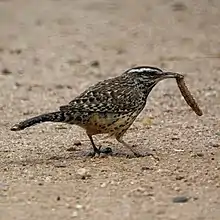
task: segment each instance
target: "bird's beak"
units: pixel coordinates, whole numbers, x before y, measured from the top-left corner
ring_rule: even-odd
[[[163,72],[163,74],[161,78],[163,79],[170,78],[184,78],[184,76],[178,73],[170,72]]]

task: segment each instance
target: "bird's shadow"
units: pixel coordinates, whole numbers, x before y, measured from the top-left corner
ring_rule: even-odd
[[[49,156],[45,155],[45,157],[19,160],[13,160],[8,162],[7,164],[9,165],[24,166],[22,167],[28,166],[43,165],[53,165],[57,167],[63,168],[69,166],[65,164],[68,164],[72,162],[70,161],[83,161],[83,162],[91,160],[91,159],[96,160],[105,160],[105,159],[110,157],[117,158],[126,158],[128,159],[137,158],[136,156],[131,153],[131,154],[128,153],[115,151],[110,154],[102,154],[94,156],[95,157],[90,156],[91,152],[87,151],[75,151],[73,152],[68,152],[68,154],[62,155],[55,155]]]

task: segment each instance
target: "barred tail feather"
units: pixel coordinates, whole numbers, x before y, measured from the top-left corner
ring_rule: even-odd
[[[59,112],[53,112],[45,114],[40,115],[26,120],[12,126],[10,130],[13,131],[17,131],[22,130],[26,128],[40,123],[47,122],[64,122],[65,120],[65,116],[63,112],[57,111]]]

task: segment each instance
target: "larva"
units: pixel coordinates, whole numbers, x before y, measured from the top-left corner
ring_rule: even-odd
[[[186,102],[198,116],[202,116],[203,115],[202,111],[199,107],[189,90],[186,85],[184,79],[183,75],[182,77],[178,77],[176,78],[177,84],[180,90],[180,91]]]

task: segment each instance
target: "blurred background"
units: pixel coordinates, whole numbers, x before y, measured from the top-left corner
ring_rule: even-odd
[[[165,69],[180,72],[190,76],[192,89],[204,97],[206,93],[200,94],[200,86],[209,93],[213,83],[219,81],[219,30],[219,2],[214,0],[202,0],[198,2],[161,0],[151,1],[126,1],[120,0],[90,1],[86,0],[78,1],[63,0],[31,1],[20,0],[22,1],[2,0],[0,4],[0,38],[1,78],[2,98],[6,96],[4,87],[13,86],[18,87],[24,85],[35,89],[34,93],[41,91],[41,96],[45,95],[48,97],[48,91],[44,92],[45,87],[51,87],[51,93],[55,93],[56,87],[72,87],[70,92],[66,89],[57,95],[65,96],[66,101],[72,99],[74,94],[80,92],[89,85],[101,79],[118,75],[132,66],[143,65],[152,65]],[[169,82],[160,86],[162,90],[168,90]],[[201,80],[207,83],[206,88],[199,84]],[[34,107],[34,99],[30,99],[29,104]],[[43,102],[50,104],[42,97]],[[57,102],[65,102],[61,98]],[[26,97],[32,93],[25,93]]]

